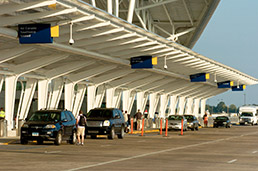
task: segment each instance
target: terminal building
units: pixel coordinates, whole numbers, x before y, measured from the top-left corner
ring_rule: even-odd
[[[149,118],[153,118],[156,111],[161,119],[168,115],[175,114],[193,114],[201,117],[205,111],[206,99],[227,91],[242,91],[246,86],[258,83],[257,79],[230,67],[210,59],[191,50],[198,40],[217,7],[220,1],[216,0],[1,0],[0,5],[0,107],[4,108],[6,116],[8,132],[11,134],[15,124],[13,122],[25,119],[30,112],[44,108],[50,109],[55,108],[62,108],[72,111],[76,117],[81,109],[85,112],[97,107],[119,108],[132,114],[138,109],[143,112],[147,109]]]

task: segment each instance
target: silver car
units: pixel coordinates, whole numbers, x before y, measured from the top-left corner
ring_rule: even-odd
[[[182,119],[183,121],[183,130],[185,130],[186,132],[187,128],[187,121],[184,116],[180,115],[171,115],[169,116],[168,117],[168,129],[173,129],[180,130],[182,126]]]

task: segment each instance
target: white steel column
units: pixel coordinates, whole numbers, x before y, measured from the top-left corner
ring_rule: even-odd
[[[62,93],[64,84],[63,79],[64,78],[58,78],[53,80],[52,79],[52,83],[54,83],[52,92],[51,93],[51,97],[49,102],[48,103],[48,107],[51,108],[58,108],[58,106]],[[70,108],[69,110],[71,110]]]
[[[4,76],[1,76],[0,74],[0,94],[2,89],[2,88],[4,80]]]
[[[174,96],[170,96],[170,107],[169,105],[170,111],[170,115],[175,115],[176,113],[176,107],[178,99],[177,96],[173,95]]]
[[[193,113],[192,109],[193,103],[193,98],[187,98],[187,101],[185,113],[188,114],[192,114]]]
[[[117,18],[118,16],[119,18],[119,0],[115,0],[115,4],[114,8],[115,6],[114,13]]]
[[[111,14],[112,14],[112,9],[113,5],[112,4],[112,0],[107,0],[107,12]]]
[[[149,96],[149,114],[150,118],[154,118],[154,115],[156,111],[157,106],[159,101],[159,97],[157,93],[151,93]]]
[[[207,99],[202,99],[201,102],[201,114],[200,112],[201,116],[202,118],[205,113],[206,103],[206,101]]]
[[[88,112],[92,109],[94,108],[95,99],[96,89],[97,87],[94,85],[89,85],[91,86],[87,86],[87,112]]]
[[[197,118],[199,114],[199,111],[200,99],[194,99],[194,106],[193,113]]]
[[[120,90],[116,88],[108,88],[106,91],[106,107],[109,108],[118,108],[120,103],[121,98],[121,94],[122,94],[121,90]]]
[[[135,91],[130,90],[127,90],[123,91],[123,108],[124,112],[126,109],[129,114],[131,113],[131,112],[135,97],[136,93]]]
[[[74,98],[74,85],[75,85],[74,83],[67,80],[65,84],[65,91],[64,95],[65,99],[65,109],[72,111],[70,110],[72,110],[72,106]]]
[[[105,85],[103,84],[104,85],[99,85],[97,88],[96,94],[95,98],[94,107],[101,107],[101,105],[103,101],[105,94],[106,89],[105,91]]]
[[[159,114],[160,118],[165,118],[165,114],[168,104],[169,98],[168,94],[162,94],[160,97],[160,105]]]
[[[137,111],[139,108],[142,113],[143,113],[147,102],[148,97],[147,93],[143,92],[137,92],[136,99],[137,97],[136,105]]]
[[[179,109],[178,113],[179,115],[183,115],[184,113],[186,98],[187,97],[182,96],[180,97],[179,98]]]
[[[86,88],[87,88],[85,84],[78,84],[78,88],[76,93],[75,100],[72,112],[73,112],[74,116],[77,117],[79,113],[79,111],[81,108],[85,94]]]
[[[49,80],[39,80],[38,83],[38,110],[43,109],[41,108],[46,108],[47,106],[48,90],[48,88]]]
[[[31,78],[27,80],[24,94],[23,98],[22,103],[20,114],[18,119],[25,119],[27,117],[31,104],[35,91],[36,86],[37,84],[37,80],[35,79],[31,79]]]
[[[5,116],[6,114],[5,119],[7,120],[8,130],[11,130],[13,127],[13,119],[14,107],[15,99],[16,89],[17,81],[18,77],[16,75],[14,76],[7,76],[5,79]]]
[[[132,23],[133,17],[135,6],[135,0],[130,0],[129,7],[128,11],[127,20],[129,23]]]

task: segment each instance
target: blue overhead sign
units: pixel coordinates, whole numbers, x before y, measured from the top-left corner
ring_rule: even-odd
[[[196,74],[190,75],[191,82],[206,82],[207,79],[209,79],[209,73],[200,73]]]
[[[225,82],[221,82],[217,83],[218,88],[231,88],[233,86],[234,82],[232,81],[223,81]]]
[[[237,86],[232,86],[232,91],[243,91],[246,87],[246,85],[241,85]]]
[[[51,25],[49,24],[19,24],[18,27],[18,32],[19,40],[20,44],[24,44],[41,43],[53,43],[53,39],[51,36]]]
[[[134,69],[140,69],[149,68],[153,68],[152,60],[152,56],[141,56],[137,57],[132,57],[130,60],[131,68]]]

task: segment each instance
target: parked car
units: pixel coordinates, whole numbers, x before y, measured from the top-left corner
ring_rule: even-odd
[[[108,135],[109,140],[110,139],[114,139],[115,135],[119,136],[118,137],[118,138],[123,139],[124,137],[125,123],[123,115],[121,111],[121,110],[114,108],[96,108],[91,110],[90,110],[88,114],[87,115],[87,123],[85,131],[85,134],[91,136],[91,138],[96,138],[98,134],[99,135]]]
[[[193,131],[195,130],[199,130],[199,123],[196,117],[192,115],[184,115],[185,119],[186,117],[187,123],[187,127]]]
[[[60,145],[63,140],[67,140],[68,141],[72,144],[76,144],[76,120],[72,112],[65,110],[40,110],[35,112],[27,118],[25,123],[22,125],[21,129],[21,133],[20,140],[21,144],[27,144],[29,140],[30,141],[37,140],[37,144],[42,144],[44,140],[45,141],[54,141],[55,145]]]
[[[214,120],[213,127],[216,128],[220,126],[228,128],[232,127],[231,126],[231,122],[229,118],[230,117],[224,116],[217,116]]]
[[[239,121],[240,125],[250,124],[252,125],[257,124],[257,118],[256,114],[257,115],[256,113],[248,112],[244,112],[240,114]]]
[[[187,121],[183,115],[171,115],[169,116],[168,117],[168,129],[171,129],[180,130],[182,125],[181,124],[183,118],[183,130],[185,130],[186,132],[187,128]]]

